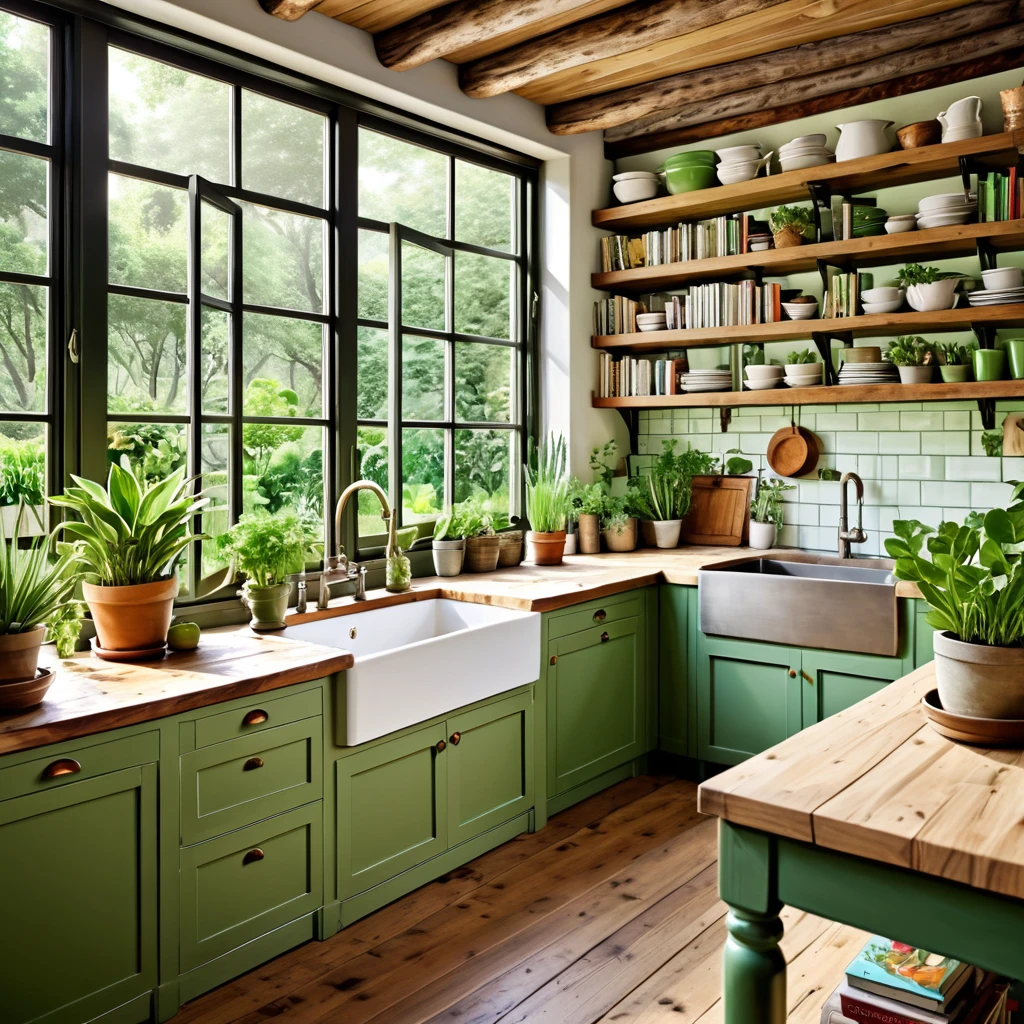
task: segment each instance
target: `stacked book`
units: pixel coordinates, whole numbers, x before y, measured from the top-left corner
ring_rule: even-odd
[[[822,1010],[821,1024],[1008,1024],[1007,983],[960,961],[874,935],[847,968],[845,980],[832,994]]]
[[[664,358],[654,360],[625,356],[615,359],[608,353],[601,353],[599,361],[598,397],[645,397],[653,395],[664,395],[681,394],[683,390],[683,376],[689,370],[686,357]]]
[[[858,314],[861,293],[873,287],[873,274],[854,272],[834,272],[830,274],[828,291],[824,298],[823,318],[840,318],[854,316]]]
[[[734,283],[718,282],[691,286],[684,296],[674,296],[670,302],[666,302],[666,325],[668,329],[695,329],[767,323],[781,321],[781,286],[777,283],[766,283],[759,286],[751,280]]]
[[[1007,173],[990,172],[983,176],[979,174],[977,188],[979,221],[984,222],[1014,220],[1021,218],[1022,202],[1022,191],[1024,191],[1024,179],[1018,180],[1017,167],[1011,167]]]
[[[637,332],[636,318],[637,314],[646,312],[646,305],[642,302],[620,296],[614,296],[610,298],[597,300],[594,304],[594,334],[601,335],[623,334]]]
[[[652,230],[638,237],[623,235],[604,236],[601,240],[601,270],[606,272],[733,255],[748,252],[751,235],[763,230],[767,233],[767,226],[747,214],[736,213],[694,222],[681,222],[668,228]]]

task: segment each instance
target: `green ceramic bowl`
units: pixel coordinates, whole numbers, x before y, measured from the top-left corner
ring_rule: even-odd
[[[1005,349],[1009,362],[1011,378],[1015,380],[1024,379],[1024,338],[1015,338],[1013,339],[1007,339],[1004,344]]]
[[[667,167],[665,172],[666,188],[670,194],[679,194],[708,188],[717,183],[716,172],[714,166],[704,166],[696,165],[689,167]]]
[[[974,376],[977,381],[997,381],[1003,379],[1006,357],[1006,353],[1001,349],[979,349],[973,350],[973,360]]]
[[[715,167],[716,157],[714,151],[689,151],[675,154],[664,161],[665,168],[689,166],[700,166]]]

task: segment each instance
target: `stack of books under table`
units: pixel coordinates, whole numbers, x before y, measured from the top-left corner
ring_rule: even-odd
[[[1008,1024],[1008,982],[959,961],[874,935],[847,968],[845,978],[822,1007],[821,1024]]]

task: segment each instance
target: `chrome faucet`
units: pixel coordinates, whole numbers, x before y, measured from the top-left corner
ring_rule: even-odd
[[[396,524],[386,494],[380,486],[369,480],[357,480],[344,489],[338,501],[335,512],[335,535],[338,547],[337,554],[325,558],[319,586],[317,609],[326,609],[329,601],[329,587],[336,582],[354,581],[356,588],[353,596],[355,600],[365,600],[365,568],[347,558],[340,540],[342,519],[347,500],[361,489],[371,490],[378,498],[382,507],[381,517],[387,527],[388,537],[385,556],[390,557],[394,551],[396,540]]]
[[[849,472],[843,475],[840,481],[841,494],[840,499],[840,514],[838,530],[838,556],[842,559],[851,559],[851,543],[865,543],[868,537],[863,527],[864,485],[857,473]],[[849,529],[848,515],[847,485],[851,480],[854,484],[857,504],[858,520],[857,526]]]

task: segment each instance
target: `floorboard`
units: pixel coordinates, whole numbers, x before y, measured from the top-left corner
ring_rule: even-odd
[[[521,837],[393,903],[322,943],[308,943],[187,1004],[172,1024],[445,1024],[697,1024],[721,1024],[720,952],[725,936],[725,907],[717,898],[716,822],[698,814],[694,784],[651,775],[624,782],[555,816],[542,831]],[[784,950],[790,963],[788,994],[791,1024],[817,1024],[821,1005],[863,939],[862,933],[786,908]]]

